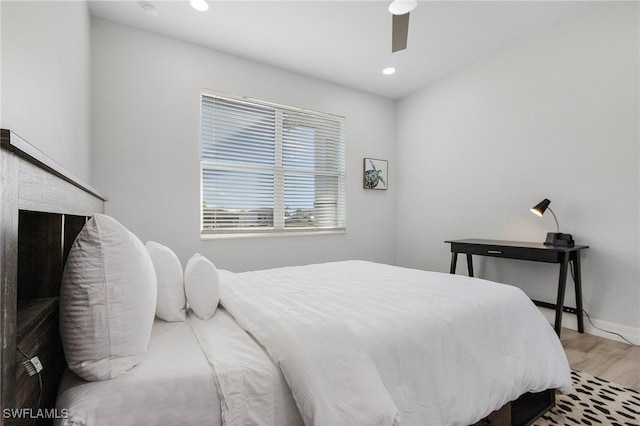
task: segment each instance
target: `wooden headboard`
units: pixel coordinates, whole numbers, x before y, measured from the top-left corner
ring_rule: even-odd
[[[0,349],[0,425],[46,423],[52,420],[44,418],[52,414],[58,386],[65,363],[58,328],[58,300],[64,263],[74,240],[88,218],[94,214],[103,212],[106,199],[93,189],[10,130],[0,129],[0,326],[2,345]],[[36,355],[44,366],[40,375],[29,376],[22,362]],[[41,418],[34,419],[39,413]]]

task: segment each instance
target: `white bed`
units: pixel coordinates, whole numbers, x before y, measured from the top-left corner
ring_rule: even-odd
[[[251,424],[290,425],[303,423],[322,425],[355,424],[410,424],[437,425],[472,424],[526,392],[537,392],[549,389],[570,390],[569,366],[556,334],[530,300],[518,288],[460,276],[413,270],[360,261],[348,261],[235,274],[221,270],[221,307],[208,322],[191,316],[183,323],[154,322],[150,347],[143,362],[121,377],[101,382],[84,382],[67,371],[59,392],[58,409],[70,410],[63,425],[190,424]]]

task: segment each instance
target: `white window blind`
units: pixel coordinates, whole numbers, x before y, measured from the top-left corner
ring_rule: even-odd
[[[322,113],[256,101],[224,96],[206,91],[201,95],[201,140],[202,234],[236,234],[345,231],[345,129],[344,118]]]

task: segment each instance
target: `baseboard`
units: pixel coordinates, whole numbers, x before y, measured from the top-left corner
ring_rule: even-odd
[[[594,325],[602,329],[617,333],[623,336],[629,341],[637,345],[640,344],[640,328],[600,320],[592,318]],[[620,336],[602,331],[592,325],[585,316],[584,321],[585,333],[621,342],[627,343]],[[563,313],[562,326],[569,329],[577,330],[577,316],[569,313]],[[552,325],[555,321],[555,311],[547,308],[539,307],[538,308]]]

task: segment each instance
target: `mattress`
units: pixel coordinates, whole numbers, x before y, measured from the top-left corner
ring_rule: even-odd
[[[190,320],[171,323],[155,319],[147,354],[140,364],[125,374],[114,379],[87,383],[68,370],[64,374],[58,393],[57,406],[60,413],[64,409],[68,415],[66,419],[58,419],[56,424],[64,426],[153,425],[193,425],[212,426],[221,424],[220,402],[218,398],[211,367],[191,329]]]

